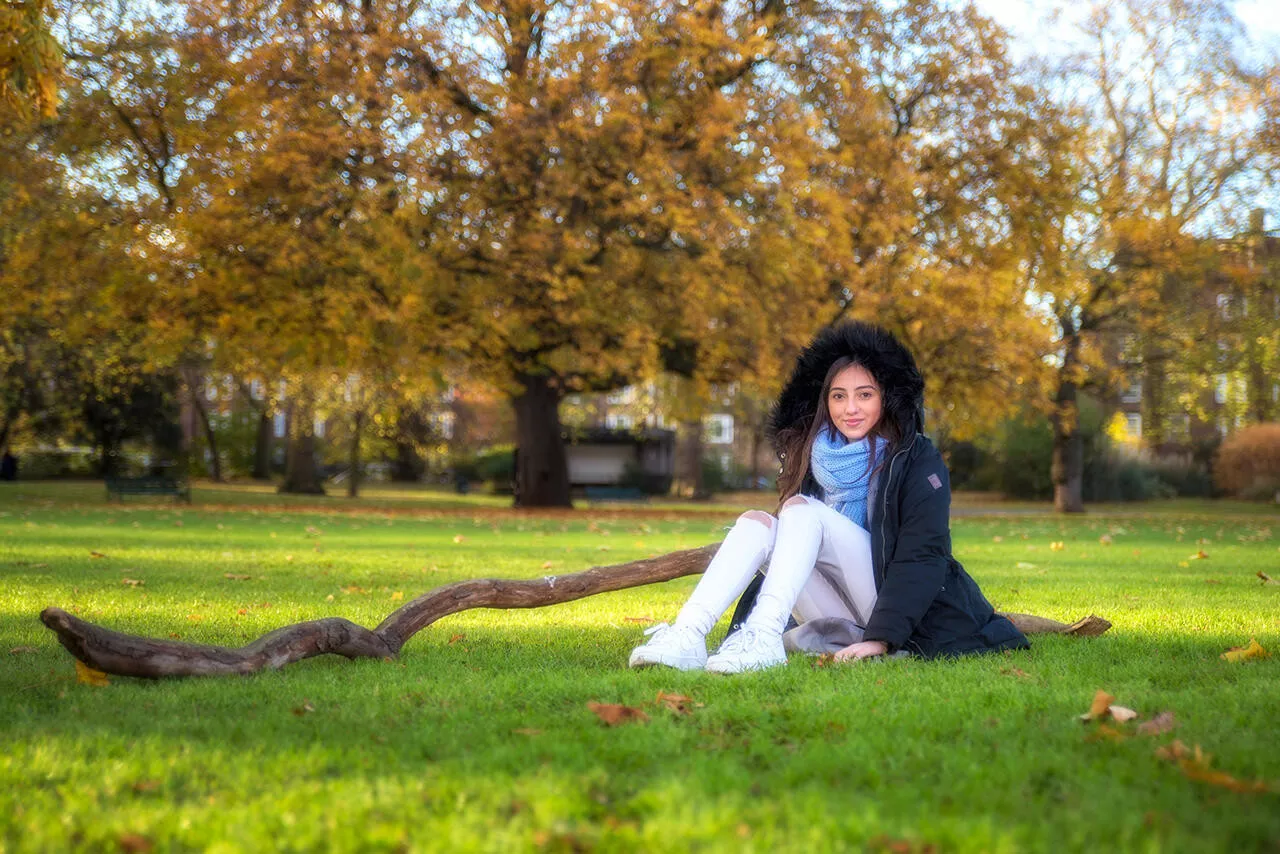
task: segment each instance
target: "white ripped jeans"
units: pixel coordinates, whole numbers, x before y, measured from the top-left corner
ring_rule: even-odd
[[[746,626],[781,634],[791,613],[802,623],[822,617],[840,617],[865,627],[877,598],[872,563],[869,532],[815,498],[800,496],[802,503],[790,499],[777,518],[755,511],[742,514],[730,531],[676,620],[676,625],[691,628],[705,636],[747,586],[758,569],[768,564],[764,581]]]

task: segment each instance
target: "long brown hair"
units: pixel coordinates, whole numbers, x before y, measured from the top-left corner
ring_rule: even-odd
[[[776,441],[779,448],[782,468],[777,481],[779,493],[778,513],[786,501],[801,492],[810,468],[812,445],[823,429],[839,432],[831,418],[827,401],[836,375],[850,366],[860,366],[871,375],[878,385],[883,401],[885,390],[879,379],[865,366],[848,357],[840,357],[833,361],[825,376],[814,414],[778,431]],[[886,416],[882,408],[881,417],[868,434],[886,439],[892,449],[900,440],[898,425]],[[879,467],[873,455],[871,462],[873,472]]]

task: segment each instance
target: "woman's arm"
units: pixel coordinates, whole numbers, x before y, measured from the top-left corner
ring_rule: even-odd
[[[939,454],[935,450],[915,460],[905,473],[900,492],[900,526],[893,554],[888,556],[883,581],[864,635],[864,641],[880,641],[890,652],[904,646],[944,585],[950,560],[949,509],[950,501],[949,476]]]

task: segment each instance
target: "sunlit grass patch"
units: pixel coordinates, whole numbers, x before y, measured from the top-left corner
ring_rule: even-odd
[[[44,485],[39,500],[0,489],[0,846],[12,851],[111,850],[136,836],[161,850],[218,847],[228,850],[661,850],[1216,851],[1266,850],[1280,842],[1280,758],[1274,734],[1280,656],[1233,665],[1219,655],[1251,639],[1280,654],[1280,585],[1263,585],[1259,571],[1280,577],[1280,528],[1266,515],[1169,511],[1065,519],[1049,516],[958,517],[953,524],[956,552],[998,607],[1068,620],[1094,611],[1115,623],[1100,639],[1038,637],[1032,651],[941,662],[891,661],[832,668],[798,656],[784,669],[735,678],[625,668],[626,655],[652,621],[670,619],[697,579],[610,593],[540,610],[463,612],[415,636],[395,662],[315,659],[254,677],[150,682],[115,677],[105,689],[77,684],[71,658],[35,618],[41,608],[54,604],[121,631],[235,646],[293,621],[337,614],[371,627],[410,598],[441,584],[482,576],[537,578],[712,542],[737,511],[629,515],[617,509],[541,516],[486,509],[439,514],[322,512],[269,502],[237,508],[113,505]],[[1100,688],[1147,719],[1170,710],[1178,726],[1159,736],[1139,736],[1131,723],[1114,739],[1077,720]],[[1239,781],[1266,781],[1274,791],[1248,794],[1189,777],[1154,751],[1176,739],[1212,755],[1210,767]],[[586,706],[593,701],[641,708],[649,721],[607,728]],[[659,691],[691,698],[687,715],[657,702]]]

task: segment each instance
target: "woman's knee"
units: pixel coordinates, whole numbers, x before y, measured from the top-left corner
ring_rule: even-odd
[[[738,522],[747,521],[755,522],[761,524],[766,528],[773,528],[774,517],[764,511],[756,510],[750,510],[743,513],[739,518]]]
[[[794,512],[796,508],[807,507],[813,502],[805,496],[801,495],[796,495],[788,499],[783,505],[779,512],[781,514],[789,511]]]

